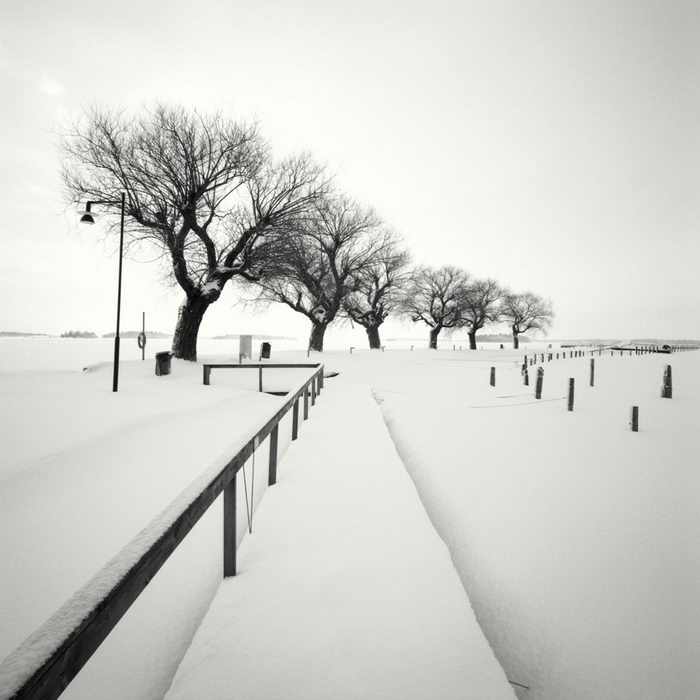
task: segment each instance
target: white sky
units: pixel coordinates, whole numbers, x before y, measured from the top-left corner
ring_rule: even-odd
[[[550,337],[700,337],[700,246],[696,229],[700,218],[700,4],[691,0],[478,0],[403,2],[175,0],[106,3],[63,0],[28,0],[0,5],[0,210],[1,214],[0,329],[56,333],[73,328],[108,333],[114,326],[117,263],[113,248],[98,242],[99,227],[81,227],[62,199],[56,133],[91,103],[133,108],[164,100],[204,110],[220,109],[232,117],[256,118],[279,154],[305,148],[330,165],[349,194],[372,205],[405,236],[417,263],[459,265],[478,276],[492,276],[516,291],[530,290],[551,299],[557,316]],[[181,294],[162,287],[157,265],[125,264],[122,329],[138,328],[145,310],[148,328],[172,332]],[[231,290],[208,311],[200,334],[259,332],[307,335],[307,319],[283,310],[256,318],[237,311]],[[424,336],[424,326],[403,333]]]

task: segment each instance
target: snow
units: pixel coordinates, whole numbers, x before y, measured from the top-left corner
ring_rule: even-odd
[[[239,553],[239,576],[225,580],[174,680],[167,700],[183,700],[199,697],[226,698],[234,688],[237,696],[253,699],[294,698],[514,698],[513,693],[482,634],[444,546],[432,528],[385,427],[368,386],[342,375],[328,381],[301,439],[291,446],[281,468],[277,485],[269,491],[255,517],[252,535],[244,540]],[[352,445],[352,449],[338,450],[339,443]]]
[[[489,657],[468,603],[498,661],[521,698],[697,698],[700,694],[700,636],[699,495],[700,352],[634,356],[596,356],[596,387],[588,387],[589,357],[546,362],[542,401],[533,399],[535,368],[530,367],[531,387],[523,387],[520,371],[523,355],[533,350],[397,350],[328,352],[311,356],[341,374],[330,380],[280,466],[279,484],[266,492],[266,441],[257,454],[253,535],[243,537],[240,551],[241,575],[221,585],[221,512],[217,502],[158,574],[66,693],[66,697],[105,697],[162,698],[213,597],[214,607],[200,635],[230,616],[235,624],[222,630],[221,642],[233,643],[241,660],[222,670],[247,688],[268,688],[270,697],[290,677],[305,697],[342,686],[350,697],[370,697],[373,680],[387,697],[500,697],[482,691],[486,683],[504,693],[503,676]],[[174,361],[172,376],[154,377],[152,353],[167,348],[168,341],[149,341],[147,363],[134,348],[124,347],[119,393],[111,393],[111,340],[0,339],[0,428],[4,453],[0,476],[0,658],[6,655],[88,581],[179,494],[276,410],[284,399],[257,393],[257,372],[220,372],[203,388],[200,366]],[[222,343],[202,344],[200,360],[230,361],[237,356],[236,340],[221,357]],[[425,667],[416,655],[442,670],[437,694],[425,693]],[[301,374],[277,375],[264,375],[269,390],[291,389]],[[172,697],[217,697],[206,693],[187,696],[187,660],[170,692]],[[659,398],[664,364],[673,365],[674,399]],[[281,353],[274,342],[273,361],[306,361],[306,352]],[[407,474],[450,556],[452,565],[422,513]],[[568,413],[565,399],[569,376],[576,379],[575,409]],[[640,407],[640,433],[631,433],[628,424],[631,405]],[[280,451],[289,446],[289,422],[280,428]],[[397,693],[403,678],[414,680],[413,690]],[[240,534],[245,526],[245,502],[238,507]],[[290,662],[304,657],[305,677]],[[356,645],[376,633],[376,647]],[[368,674],[351,674],[353,658]],[[496,388],[488,384],[491,366],[496,367]],[[432,606],[417,601],[430,590]],[[482,670],[463,674],[474,662]]]

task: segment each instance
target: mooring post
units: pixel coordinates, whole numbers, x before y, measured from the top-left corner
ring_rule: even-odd
[[[529,386],[529,374],[527,369],[526,368],[523,372],[523,381],[525,386]]]
[[[666,365],[664,371],[663,379],[663,383],[661,391],[661,398],[672,398],[672,372],[671,365]]]
[[[541,399],[544,370],[542,367],[539,367],[537,371],[536,383],[535,396],[536,399]]]
[[[632,432],[638,432],[638,415],[639,411],[638,406],[632,406],[631,415],[631,419],[630,424]]]
[[[567,407],[568,411],[573,411],[574,407],[574,378],[569,378],[568,396],[568,400]]]
[[[595,359],[591,357],[590,364],[590,386],[592,387],[594,386],[595,366]]]
[[[491,367],[490,370],[490,386],[495,387],[496,383],[496,371],[495,367]]]

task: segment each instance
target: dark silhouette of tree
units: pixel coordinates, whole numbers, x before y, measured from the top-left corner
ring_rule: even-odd
[[[399,303],[402,289],[408,278],[408,268],[410,257],[409,251],[401,247],[398,236],[386,231],[382,248],[375,258],[356,274],[353,288],[345,298],[343,304],[344,311],[351,320],[365,328],[371,350],[381,348],[379,328]]]
[[[553,317],[551,303],[530,292],[518,294],[508,293],[504,295],[501,305],[501,318],[508,323],[512,332],[514,350],[519,347],[519,335],[531,330],[546,331],[551,324]]]
[[[429,340],[429,348],[437,350],[437,339],[441,330],[456,328],[464,325],[464,306],[469,280],[468,272],[453,266],[444,266],[437,269],[423,266],[416,269],[407,285],[400,304],[400,312],[415,322],[422,321],[430,327]]]
[[[264,303],[279,302],[306,316],[312,324],[308,348],[322,352],[326,328],[341,315],[343,301],[354,287],[359,274],[375,259],[382,254],[386,241],[384,236],[377,234],[381,223],[372,209],[364,208],[345,196],[335,194],[316,201],[312,211],[299,218],[275,240],[275,262],[269,266],[257,283],[260,289],[258,301]]]
[[[175,107],[159,106],[130,118],[113,110],[93,109],[65,133],[62,147],[65,156],[63,178],[71,201],[101,201],[108,214],[119,216],[121,192],[125,192],[128,242],[149,244],[169,259],[168,276],[183,289],[185,297],[178,314],[172,348],[175,357],[196,361],[198,331],[207,308],[219,298],[226,283],[236,277],[255,281],[262,273],[271,249],[265,239],[293,219],[302,215],[328,188],[322,169],[305,154],[274,162],[256,127],[231,121],[218,114],[208,116]]]
[[[501,311],[500,301],[504,291],[494,279],[485,279],[483,280],[474,280],[468,285],[463,303],[463,325],[467,328],[470,349],[476,350],[476,333],[489,323],[495,323],[499,320]]]

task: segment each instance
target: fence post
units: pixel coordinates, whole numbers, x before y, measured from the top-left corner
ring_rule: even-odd
[[[490,386],[495,387],[496,383],[496,371],[495,367],[491,367],[490,370]]]
[[[672,398],[672,372],[671,365],[666,365],[664,371],[663,379],[663,383],[661,391],[661,398]]]
[[[259,367],[259,392],[262,392],[263,390],[262,374],[263,368],[261,367]]]
[[[277,469],[278,438],[278,433],[279,423],[272,430],[270,434],[269,449],[269,472],[268,485],[273,485],[276,483]]]
[[[297,397],[294,402],[293,406],[292,427],[292,440],[296,440],[298,436],[299,410],[299,398]]]
[[[573,411],[574,405],[574,378],[569,378],[568,398],[568,402],[567,407],[568,411]]]
[[[223,495],[223,523],[224,531],[223,536],[224,558],[223,573],[224,577],[236,576],[236,479],[235,475],[224,488]]]
[[[529,386],[529,374],[527,369],[525,369],[523,373],[523,381],[525,386]]]
[[[309,393],[308,386],[304,388],[303,401],[303,419],[306,420],[308,419],[309,397]]]
[[[592,387],[594,386],[595,366],[595,359],[591,358],[590,363],[590,386]]]
[[[632,432],[638,432],[638,410],[639,412],[638,406],[633,406],[631,412],[631,419],[630,424]]]
[[[316,397],[316,378],[314,377],[311,382],[311,405],[313,406],[315,405]]]
[[[539,367],[537,371],[536,383],[535,398],[537,399],[541,399],[544,370],[542,367]]]
[[[210,383],[210,376],[211,368],[207,365],[203,366],[203,384],[205,385],[209,385]]]

